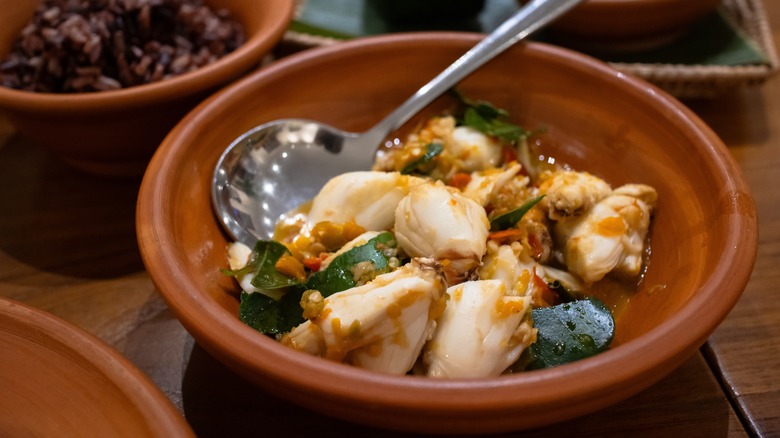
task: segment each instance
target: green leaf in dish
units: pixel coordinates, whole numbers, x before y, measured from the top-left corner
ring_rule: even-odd
[[[285,254],[289,254],[289,250],[285,246],[278,242],[274,241],[261,241],[256,243],[247,265],[252,267],[250,272],[254,273],[251,283],[255,288],[270,290],[293,286],[302,283],[298,280],[284,275],[276,270],[275,266],[278,260]]]
[[[443,149],[443,145],[439,143],[430,143],[426,145],[426,150],[422,156],[404,166],[400,173],[405,175],[421,169],[424,165],[430,162],[433,158],[442,153]]]
[[[512,144],[516,144],[521,140],[533,134],[520,126],[507,121],[508,113],[506,110],[499,108],[488,102],[482,101],[475,101],[465,97],[453,88],[450,93],[456,97],[465,107],[460,124],[471,127],[485,134],[493,136]]]
[[[556,306],[535,308],[531,311],[535,326],[538,330],[537,341],[527,349],[528,357],[523,359],[527,364],[526,369],[539,369],[557,366],[569,363],[595,355],[606,350],[614,338],[615,325],[613,315],[602,301],[592,297],[587,299],[561,304]]]
[[[242,292],[240,298],[239,317],[242,322],[265,334],[282,334],[288,332],[304,321],[300,304],[300,294],[290,292],[286,294],[279,300],[275,300],[261,293],[252,293]]]
[[[507,229],[513,227],[525,214],[545,197],[545,195],[542,195],[527,201],[517,208],[494,218],[490,222],[491,231],[498,231]]]
[[[396,247],[395,236],[389,232],[383,232],[363,245],[351,249],[335,258],[326,268],[314,274],[307,283],[307,289],[316,289],[325,297],[353,287],[357,284],[356,276],[372,278],[381,273],[389,272],[391,268],[389,261],[395,251],[388,251]]]
[[[305,290],[316,289],[325,297],[352,288],[357,284],[355,274],[359,271],[363,278],[368,277],[372,278],[380,273],[391,271],[390,261],[396,245],[394,234],[387,232],[383,232],[363,245],[353,248],[337,257],[323,270],[312,275],[306,284],[294,284],[279,300],[275,300],[261,293],[251,293],[242,292],[239,313],[241,321],[266,334],[281,334],[287,332],[304,321],[302,308],[300,302]]]
[[[275,266],[280,257],[289,253],[288,249],[283,245],[275,241],[258,241],[253,250],[246,265],[242,268],[235,270],[222,269],[221,272],[226,275],[235,276],[253,273],[253,277],[251,281],[252,285],[260,289],[270,290],[293,286],[302,283],[295,279],[284,275],[276,270]]]

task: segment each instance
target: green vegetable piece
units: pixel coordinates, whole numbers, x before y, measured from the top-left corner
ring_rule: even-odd
[[[307,283],[294,285],[277,301],[260,293],[242,293],[239,314],[241,321],[266,334],[279,334],[288,332],[304,321],[300,301],[304,292],[309,289],[316,289],[325,297],[356,286],[353,270],[357,264],[369,261],[373,268],[363,274],[373,276],[379,273],[390,271],[388,248],[394,248],[396,244],[394,234],[385,231],[361,246],[353,248],[337,257],[329,264],[327,268],[312,275]]]
[[[497,137],[509,143],[517,143],[520,139],[529,135],[529,132],[519,126],[497,118],[501,114],[494,111],[487,111],[476,108],[469,108],[464,112],[463,124],[472,127],[485,134]],[[490,117],[494,114],[499,114],[492,118]]]
[[[275,241],[258,241],[250,255],[249,260],[246,266],[237,270],[230,270],[222,269],[221,272],[226,275],[235,276],[244,274],[253,273],[254,275],[251,281],[252,285],[258,288],[268,290],[277,289],[302,284],[299,280],[284,275],[276,270],[275,266],[278,260],[284,255],[289,253],[288,249],[280,243]]]
[[[469,126],[485,134],[497,137],[507,142],[514,144],[531,135],[532,133],[521,127],[505,120],[508,116],[508,112],[504,109],[498,108],[488,102],[482,101],[474,101],[463,96],[454,89],[450,91],[462,104],[466,106],[461,123],[466,126]]]
[[[532,309],[533,324],[538,330],[537,341],[528,348],[527,369],[540,369],[552,367],[569,363],[595,355],[606,350],[614,338],[615,325],[613,315],[603,302],[593,297],[586,299],[549,307]]]
[[[242,292],[240,298],[239,317],[242,322],[265,334],[279,334],[288,332],[304,321],[300,304],[300,294],[292,293],[287,293],[278,301],[271,298],[261,293],[252,293]]]
[[[516,223],[520,221],[525,214],[545,197],[545,195],[541,195],[537,197],[527,201],[517,208],[501,215],[491,220],[490,225],[491,231],[498,231],[507,229],[513,227]]]
[[[364,274],[372,277],[378,274],[390,271],[389,260],[391,256],[387,254],[387,249],[396,247],[395,236],[389,232],[383,232],[363,245],[353,248],[337,257],[325,269],[314,274],[307,283],[307,289],[316,289],[325,297],[356,286],[354,269],[357,264],[368,262],[374,267]]]
[[[255,287],[261,289],[275,289],[302,284],[299,280],[284,275],[276,270],[275,266],[278,260],[285,254],[289,254],[289,250],[285,246],[278,242],[274,241],[258,241],[250,258],[249,264],[255,265],[254,276],[250,283]]]
[[[426,145],[426,152],[419,158],[411,162],[404,166],[400,173],[403,174],[409,174],[419,169],[423,166],[429,162],[436,156],[442,153],[443,149],[443,145],[439,143],[430,143]]]

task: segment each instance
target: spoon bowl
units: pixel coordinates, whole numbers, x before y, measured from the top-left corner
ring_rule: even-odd
[[[348,132],[320,123],[303,119],[282,119],[263,124],[244,133],[231,144],[220,159],[214,177],[212,197],[216,212],[222,223],[236,240],[251,243],[258,239],[271,238],[278,218],[315,196],[320,188],[333,176],[341,173],[371,168],[375,149],[370,146],[381,141],[375,136]]]
[[[223,226],[235,240],[251,245],[258,239],[267,239],[273,236],[275,223],[286,213],[314,197],[323,185],[331,178],[345,172],[370,169],[377,148],[384,139],[439,96],[504,50],[551,22],[578,4],[583,0],[535,0],[528,3],[494,31],[421,88],[395,110],[368,131],[359,134],[343,131],[315,121],[296,119],[277,120],[252,128],[232,142],[218,161],[214,174],[212,188],[212,205]]]

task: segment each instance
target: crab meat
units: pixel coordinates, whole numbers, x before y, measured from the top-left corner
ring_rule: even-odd
[[[486,241],[489,230],[489,222],[484,208],[474,201],[462,195],[455,189],[447,187],[439,183],[427,183],[412,187],[408,195],[399,202],[395,214],[395,233],[400,248],[407,254],[413,257],[430,257],[444,262],[448,278],[452,275],[460,276],[477,267],[486,250]]]
[[[452,135],[451,152],[458,161],[462,170],[468,172],[478,171],[498,166],[501,161],[502,147],[498,142],[479,131],[471,127],[465,126],[459,126],[454,129]]]
[[[628,276],[638,275],[641,269],[644,241],[648,231],[651,215],[657,199],[657,194],[652,187],[640,184],[633,184],[620,187],[596,204],[582,216],[568,219],[558,222],[555,227],[556,238],[563,249],[563,258],[570,271],[580,277],[587,283],[598,281],[611,272]]]
[[[612,190],[609,184],[603,180],[586,172],[568,171],[556,171],[543,180],[540,186],[540,193],[547,196],[540,202],[548,211],[548,216],[554,220],[561,220],[568,217],[581,215],[601,200],[610,194]]]
[[[438,321],[438,326],[433,338],[426,346],[423,358],[428,376],[443,378],[473,378],[495,376],[503,372],[518,359],[523,350],[535,340],[536,331],[525,317],[530,308],[531,298],[511,295],[502,280],[480,280],[466,282],[447,288],[447,306]]]
[[[298,350],[371,370],[399,374],[403,374],[411,369],[436,326],[435,319],[441,311],[446,286],[433,260],[415,259],[412,262],[392,272],[378,276],[369,283],[334,294],[324,299],[324,303],[318,314],[294,329],[282,338],[282,342]]]
[[[479,279],[484,280],[499,280],[503,282],[509,294],[517,296],[527,296],[533,288],[532,276],[537,269],[541,269],[540,265],[531,258],[519,243],[499,246],[491,243],[481,266],[478,271]]]
[[[472,172],[471,179],[468,184],[463,190],[463,195],[473,200],[485,207],[494,195],[509,181],[519,173],[522,167],[519,163],[513,162],[505,168],[499,169],[491,169],[480,172]],[[527,185],[529,180],[524,176],[522,185]]]
[[[425,182],[422,178],[406,175],[402,175],[397,172],[359,171],[342,174],[329,180],[313,200],[304,231],[308,232],[317,223],[328,221],[335,223],[347,223],[352,221],[366,230],[380,231],[391,228],[394,220],[394,212],[397,204],[408,192],[412,186]]]

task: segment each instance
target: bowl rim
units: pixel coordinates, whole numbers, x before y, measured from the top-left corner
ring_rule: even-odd
[[[272,21],[249,37],[241,46],[212,63],[189,72],[163,80],[115,90],[83,93],[46,93],[21,90],[0,86],[0,110],[7,109],[48,112],[66,112],[73,113],[103,111],[138,107],[153,102],[180,98],[215,86],[234,77],[260,63],[260,56],[268,52],[281,38],[286,31],[295,9],[295,0],[267,0],[258,3],[274,5],[266,9],[277,11],[281,19]]]
[[[155,435],[171,437],[194,437],[194,433],[182,415],[164,393],[135,365],[99,338],[83,329],[45,311],[6,297],[0,297],[0,320],[4,321],[0,325],[11,324],[18,327],[9,330],[0,326],[0,333],[28,340],[32,339],[42,347],[47,347],[42,343],[47,339],[52,341],[55,345],[46,349],[54,354],[83,358],[99,373],[107,378],[137,410],[147,424],[148,430]]]
[[[245,377],[264,380],[296,390],[306,390],[309,397],[365,403],[389,410],[407,411],[421,408],[443,415],[455,412],[476,414],[510,408],[553,406],[563,398],[569,403],[588,401],[594,394],[608,395],[629,382],[639,385],[636,392],[660,379],[684,362],[726,316],[738,299],[748,281],[756,255],[757,229],[755,206],[740,170],[722,142],[708,126],[682,104],[661,90],[633,76],[619,72],[600,61],[566,49],[536,42],[521,43],[528,53],[553,59],[568,58],[577,61],[573,67],[610,79],[628,96],[640,96],[694,135],[714,159],[714,172],[721,178],[733,202],[729,203],[726,223],[735,233],[729,234],[724,245],[732,256],[722,258],[713,274],[683,308],[663,323],[641,337],[642,342],[631,341],[594,357],[559,367],[486,379],[462,379],[440,380],[409,376],[385,375],[311,357],[291,350],[255,332],[214,302],[203,301],[187,285],[171,281],[184,273],[172,239],[163,233],[167,216],[165,191],[175,173],[176,154],[182,154],[181,140],[196,134],[206,121],[210,110],[224,105],[254,82],[269,80],[284,73],[291,66],[301,67],[325,57],[338,57],[349,51],[370,50],[384,44],[407,44],[422,40],[448,44],[476,43],[482,35],[458,32],[423,32],[369,37],[298,53],[276,62],[217,93],[189,113],[166,138],[153,157],[142,182],[137,209],[137,233],[143,259],[155,284],[179,319],[205,349],[229,365],[245,364],[252,370],[242,370]],[[654,358],[643,361],[628,360],[631,356],[643,355],[644,349],[663,346]],[[696,310],[706,304],[712,310],[704,330]],[[203,324],[205,317],[226,332],[214,333]],[[745,261],[740,271],[728,270],[732,259]],[[608,382],[590,378],[599,373],[613,376]],[[230,336],[235,341],[228,345],[220,344],[219,337]],[[165,263],[168,272],[163,276],[153,267]],[[729,285],[730,295],[724,297],[718,286]],[[354,388],[367,386],[375,388],[368,395]],[[287,368],[296,368],[308,371],[291,376]],[[257,362],[259,351],[268,358]],[[525,395],[534,392],[533,401]],[[280,368],[280,361],[290,366]]]

